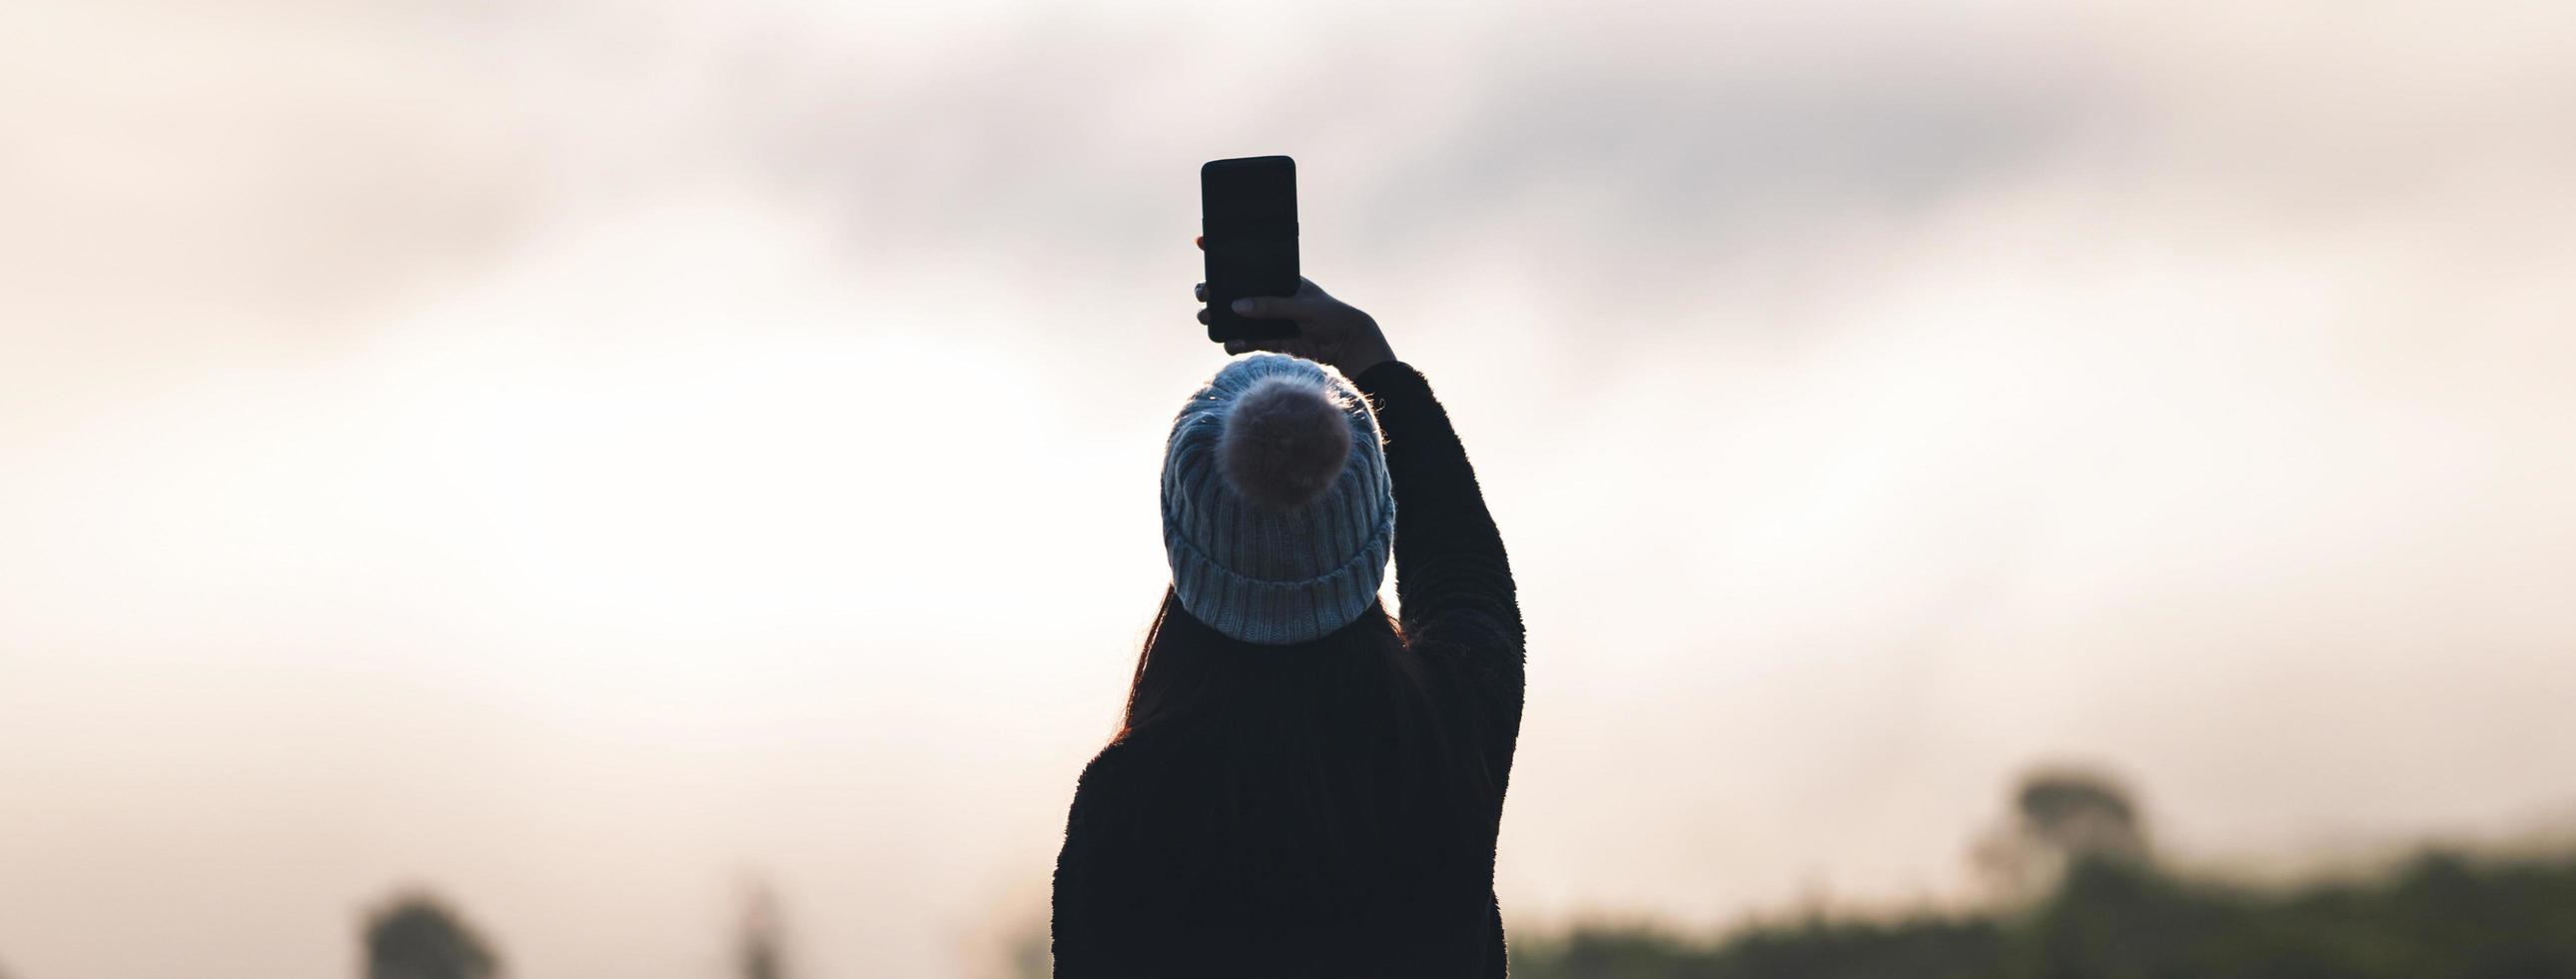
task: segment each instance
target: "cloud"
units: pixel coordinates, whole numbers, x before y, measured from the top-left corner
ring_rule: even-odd
[[[2037,755],[2090,753],[2129,770],[2185,846],[2280,838],[2344,817],[2388,833],[2469,827],[2576,792],[2535,747],[2562,743],[2569,553],[2567,266],[2576,262],[2567,7],[2164,4],[2137,11],[2028,5],[1461,6],[1432,17],[1332,4],[1288,14],[1206,5],[559,4],[270,5],[216,16],[177,4],[11,5],[0,87],[23,151],[2,155],[0,439],[7,531],[8,633],[48,649],[15,690],[50,727],[11,744],[82,743],[88,774],[66,780],[54,754],[0,751],[0,769],[57,780],[65,813],[217,810],[243,848],[192,868],[253,876],[294,840],[292,798],[395,800],[320,812],[345,870],[297,880],[307,906],[407,859],[515,897],[527,962],[685,961],[690,875],[748,853],[812,871],[818,959],[921,974],[953,963],[939,929],[1044,860],[1073,767],[1106,722],[1156,574],[1149,484],[1160,421],[1210,359],[1184,316],[1199,161],[1282,149],[1302,156],[1310,269],[1393,326],[1460,416],[1522,566],[1534,632],[1533,705],[1503,863],[1515,920],[1601,903],[1723,917],[1827,883],[1871,895],[1940,891],[2010,771]],[[560,907],[612,907],[581,871],[617,865],[651,900],[652,935],[587,930]],[[162,773],[182,736],[188,763],[269,788],[258,807]],[[62,935],[123,918],[124,890],[39,908]],[[502,802],[444,835],[418,812],[485,780]],[[67,973],[133,971],[19,934],[9,942]],[[1722,759],[1652,772],[1597,761],[1716,744]],[[448,766],[404,783],[370,773],[373,748]],[[627,834],[588,798],[686,813]],[[1012,558],[1024,578],[989,595],[944,587]],[[546,816],[547,864],[513,848],[518,817]],[[169,833],[133,815],[76,852]],[[1047,622],[992,611],[1011,601],[1058,603]],[[204,880],[164,910],[227,897]]]

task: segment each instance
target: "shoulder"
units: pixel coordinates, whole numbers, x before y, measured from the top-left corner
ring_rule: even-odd
[[[1113,744],[1095,755],[1085,766],[1079,778],[1066,816],[1063,860],[1071,861],[1077,853],[1097,854],[1114,839],[1127,836],[1112,829],[1126,823],[1134,809],[1126,777],[1128,751],[1124,745]]]
[[[1123,808],[1124,802],[1145,779],[1148,771],[1157,764],[1153,759],[1157,753],[1149,738],[1132,736],[1105,746],[1086,764],[1078,779],[1073,803],[1075,820],[1079,822],[1086,810],[1097,813]]]
[[[1520,620],[1512,597],[1504,593],[1462,590],[1451,600],[1406,623],[1406,644],[1427,655],[1468,656],[1508,655],[1517,658],[1526,646],[1526,629]]]
[[[1407,647],[1426,668],[1446,678],[1460,694],[1484,705],[1517,710],[1525,691],[1525,637],[1504,621],[1489,617],[1451,613],[1440,615],[1432,622],[1423,623],[1407,635]]]
[[[1156,783],[1143,759],[1152,746],[1122,740],[1102,749],[1084,766],[1066,815],[1062,863],[1078,861],[1087,865],[1124,866],[1161,843],[1152,829],[1169,815],[1158,811]],[[1115,887],[1111,881],[1093,881],[1088,887]]]
[[[1450,604],[1407,624],[1405,639],[1409,649],[1426,662],[1470,674],[1515,674],[1525,659],[1526,632],[1516,616],[1497,614],[1471,601]]]
[[[1132,763],[1129,758],[1137,752],[1130,741],[1119,741],[1110,744],[1097,753],[1085,765],[1077,781],[1077,805],[1081,802],[1083,796],[1120,780]]]

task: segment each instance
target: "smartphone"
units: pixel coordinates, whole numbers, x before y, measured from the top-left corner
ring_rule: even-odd
[[[1292,295],[1300,284],[1294,161],[1286,155],[1214,160],[1202,165],[1202,229],[1208,309],[1208,336],[1211,341],[1291,337],[1298,331],[1290,321],[1249,319],[1233,313],[1231,306],[1240,297]]]

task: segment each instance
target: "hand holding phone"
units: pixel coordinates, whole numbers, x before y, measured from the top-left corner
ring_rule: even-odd
[[[1289,354],[1332,366],[1352,378],[1379,364],[1396,358],[1374,317],[1335,298],[1310,281],[1300,277],[1297,288],[1287,296],[1242,297],[1232,305],[1239,315],[1258,320],[1279,320],[1293,325],[1295,334],[1283,337],[1234,339],[1224,342],[1229,355],[1264,349]],[[1209,294],[1207,283],[1197,285],[1196,296],[1206,302]],[[1209,311],[1201,310],[1201,321],[1208,321]]]

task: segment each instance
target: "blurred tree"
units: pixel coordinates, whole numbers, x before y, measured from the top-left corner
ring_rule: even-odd
[[[440,901],[425,893],[411,893],[398,896],[369,917],[364,930],[366,979],[488,979],[501,975],[501,963],[488,944]]]
[[[1556,934],[1516,932],[1509,951],[1514,979],[2522,979],[2576,978],[2576,851],[2481,858],[2436,848],[2377,876],[2271,889],[2172,873],[2153,864],[2136,804],[2116,783],[2100,774],[2054,770],[2032,773],[2017,786],[2011,819],[1978,847],[1980,866],[2026,887],[2045,880],[2026,905],[1963,918],[1928,912],[1840,921],[1811,914],[1703,940],[1640,924],[1589,924]]]
[[[773,893],[766,885],[754,883],[747,897],[738,946],[738,961],[743,979],[785,979],[788,973],[785,965],[776,900]]]
[[[2151,856],[2144,822],[2129,792],[2117,780],[2102,772],[2072,768],[2045,768],[2024,775],[2014,795],[2014,809],[2003,825],[1985,835],[1972,847],[1971,862],[1998,897],[2017,904],[2052,894],[2074,863],[2088,860],[2146,866]]]
[[[1023,934],[1010,942],[1005,952],[1007,973],[1013,979],[1047,979],[1053,974],[1053,962],[1051,952],[1051,936],[1048,925],[1042,922],[1036,930]]]
[[[2140,861],[2147,857],[2146,833],[2127,791],[2105,774],[2080,771],[2038,771],[2026,777],[2018,794],[2017,807],[2025,833],[2067,853]]]
[[[2088,856],[2074,859],[2057,891],[2023,912],[1957,919],[1931,913],[1846,921],[1806,920],[1748,927],[1714,942],[1634,925],[1579,925],[1568,933],[1517,936],[1510,948],[1514,979],[2250,979],[2563,979],[2576,976],[2576,855],[2484,860],[2433,850],[2389,874],[2274,891],[2175,876],[2142,862]]]

